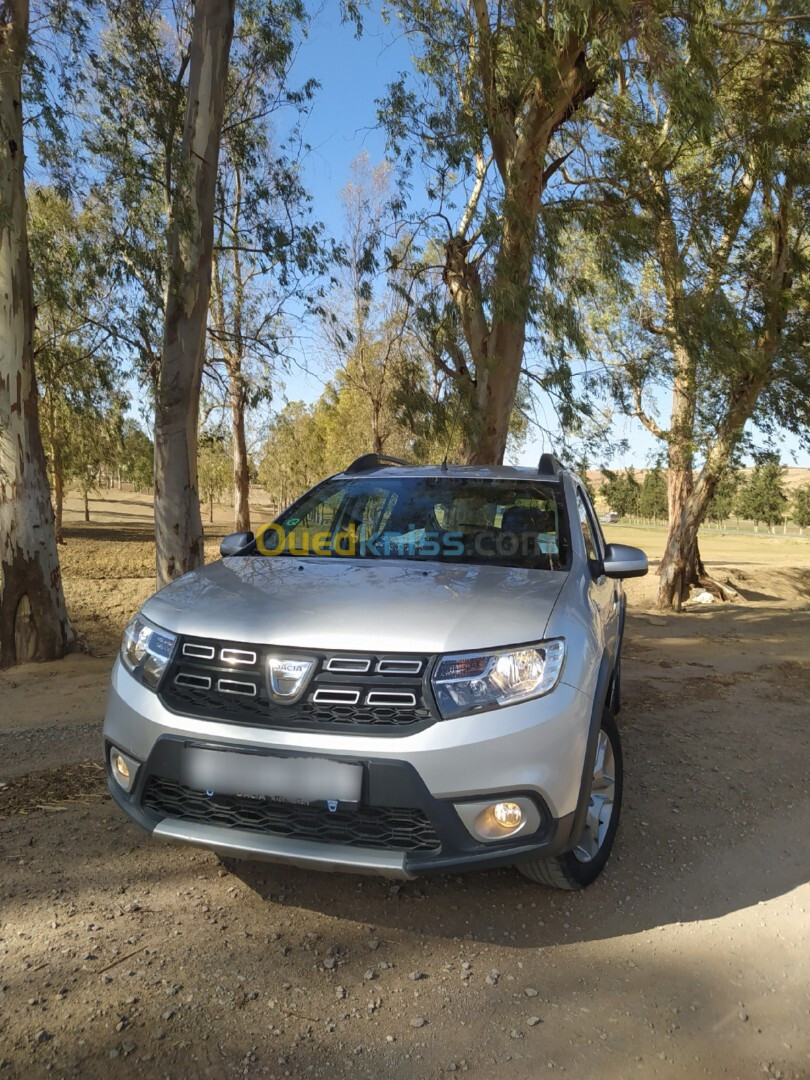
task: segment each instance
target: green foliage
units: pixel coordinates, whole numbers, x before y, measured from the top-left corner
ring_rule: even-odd
[[[109,288],[98,263],[100,228],[97,216],[89,209],[77,209],[70,198],[64,198],[53,189],[39,187],[29,190],[29,244],[32,279],[37,316],[34,344],[38,386],[41,397],[40,420],[44,446],[56,492],[74,480],[85,494],[94,487],[102,470],[116,466],[121,416],[126,403],[121,373],[107,327],[111,311]]]
[[[769,456],[755,466],[750,476],[743,484],[737,497],[736,508],[739,516],[758,523],[763,522],[771,528],[783,520],[788,508],[788,500],[784,485],[784,480],[787,470],[775,456]]]
[[[794,490],[792,499],[791,520],[802,530],[810,525],[810,482],[798,487]]]
[[[169,215],[178,182],[179,154],[186,100],[193,4],[188,0],[176,4],[105,0],[100,13],[99,49],[93,54],[79,135],[87,152],[86,182],[104,211],[106,228],[103,253],[122,308],[116,328],[119,348],[126,349],[141,378],[154,384],[160,357],[164,298],[166,288]],[[296,88],[289,84],[289,73],[306,14],[301,0],[246,0],[237,6],[218,178],[218,242],[227,250],[227,270],[235,249],[242,250],[248,268],[238,285],[228,281],[220,290],[225,304],[248,277],[255,284],[245,301],[238,347],[266,360],[278,354],[281,337],[275,323],[284,304],[303,297],[302,277],[313,269],[324,269],[325,244],[319,226],[304,220],[307,204],[295,158],[301,135],[292,122],[287,145],[273,146],[269,119],[283,109],[305,109],[317,85],[311,80]],[[222,319],[211,352],[213,356],[234,339]]]
[[[262,458],[258,467],[258,481],[273,501],[285,506],[319,480],[343,467],[347,462],[328,467],[324,461],[321,417],[316,416],[316,409],[299,401],[287,404],[276,416],[269,430]]]
[[[722,522],[726,520],[733,514],[737,501],[739,488],[742,481],[739,469],[733,468],[727,470],[717,485],[709,505],[706,516],[708,520],[713,520],[717,522]]]
[[[620,51],[615,82],[599,87],[598,119],[584,115],[563,172],[576,186],[563,194],[567,238],[556,283],[558,297],[579,297],[583,385],[590,405],[604,395],[624,413],[641,421],[690,473],[697,455],[716,478],[723,475],[751,420],[769,435],[784,428],[806,440],[810,419],[810,247],[810,167],[805,149],[810,138],[809,84],[810,56],[805,26],[780,4],[761,6],[734,0],[701,5],[702,17],[688,22],[668,21],[664,51],[655,42],[654,17],[639,38]],[[554,364],[577,371],[571,349],[558,333]],[[661,388],[677,391],[671,416],[656,414]]]
[[[656,467],[647,472],[642,483],[638,503],[638,512],[643,518],[666,519],[668,512],[667,479],[660,467]]]
[[[638,482],[633,469],[629,468],[621,472],[602,469],[603,482],[600,491],[610,510],[622,517],[639,514],[641,487]]]
[[[123,478],[134,485],[136,491],[153,488],[154,466],[154,448],[151,440],[134,419],[128,418],[123,421],[121,435],[120,465]]]
[[[232,463],[230,449],[224,436],[219,432],[204,432],[200,438],[198,448],[198,488],[201,502],[207,502],[211,509],[210,520],[213,520],[213,502],[220,499],[230,487],[232,480]]]
[[[472,458],[495,461],[503,455],[511,410],[519,391],[525,336],[548,354],[560,355],[559,343],[582,342],[571,294],[561,297],[553,289],[565,218],[544,197],[567,154],[564,131],[615,66],[616,53],[638,22],[657,26],[656,6],[560,0],[538,6],[521,2],[458,4],[451,0],[391,0],[387,9],[414,49],[414,70],[393,82],[379,112],[395,160],[402,171],[402,190],[414,174],[425,178],[427,209],[412,225],[407,247],[390,253],[394,266],[419,285],[409,295],[416,321],[431,344],[430,359],[437,374],[457,384],[464,409],[465,443]],[[530,376],[543,386],[546,373],[533,370]]]

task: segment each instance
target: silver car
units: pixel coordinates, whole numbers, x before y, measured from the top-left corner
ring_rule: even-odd
[[[208,847],[221,854],[319,868],[399,877],[514,864],[532,880],[571,890],[590,884],[605,865],[616,835],[622,794],[622,753],[615,718],[620,702],[620,654],[626,603],[620,579],[647,573],[643,551],[605,542],[583,482],[546,454],[537,468],[419,467],[369,454],[312,489],[256,534],[236,533],[221,542],[222,559],[175,581],[149,599],[127,628],[112,674],[103,732],[109,790],[122,809],[155,836]]]

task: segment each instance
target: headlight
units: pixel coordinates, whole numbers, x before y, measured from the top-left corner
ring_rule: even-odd
[[[565,641],[561,638],[515,649],[453,655],[440,659],[432,678],[433,687],[440,710],[444,718],[506,706],[549,693],[556,685],[561,674],[565,657]]]
[[[138,614],[125,629],[121,649],[121,659],[128,671],[143,684],[151,689],[156,689],[171,657],[176,640],[175,635],[154,625],[142,615]]]

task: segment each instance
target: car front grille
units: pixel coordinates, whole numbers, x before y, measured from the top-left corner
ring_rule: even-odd
[[[153,776],[148,781],[142,800],[143,808],[157,816],[280,836],[360,847],[407,851],[437,850],[441,845],[433,825],[423,811],[413,808],[383,807],[361,807],[355,810],[330,811],[325,807],[216,794],[210,796],[187,788],[172,780]]]
[[[209,719],[273,728],[357,732],[358,727],[373,728],[381,733],[403,733],[436,720],[432,711],[427,686],[429,659],[423,656],[398,654],[394,655],[349,652],[319,653],[308,650],[285,650],[269,646],[181,637],[159,692],[162,702],[175,713]],[[298,701],[287,703],[271,699],[267,678],[269,656],[314,659],[315,666],[304,694]]]

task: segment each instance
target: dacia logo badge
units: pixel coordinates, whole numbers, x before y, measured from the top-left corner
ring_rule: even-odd
[[[290,657],[270,656],[268,660],[268,687],[271,698],[278,702],[292,703],[298,699],[304,691],[316,663],[314,659],[302,657]]]
[[[327,807],[330,813],[336,812],[338,808],[339,802],[338,800],[326,800]]]

